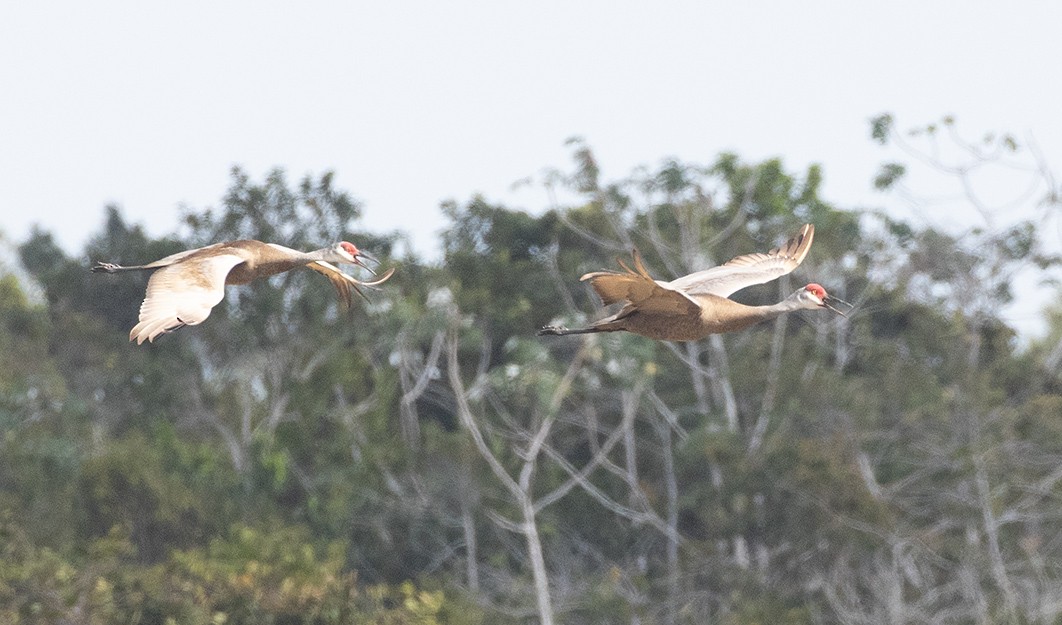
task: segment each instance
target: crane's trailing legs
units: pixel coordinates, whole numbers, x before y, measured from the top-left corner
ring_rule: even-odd
[[[617,331],[621,329],[617,328],[590,327],[574,329],[570,329],[558,326],[545,326],[537,331],[537,336],[544,336],[548,335],[555,336],[562,336],[580,334],[585,334],[602,332]]]
[[[141,266],[123,266],[112,263],[99,262],[91,268],[91,272],[98,273],[104,272],[107,273],[115,273],[123,271],[144,270],[150,269],[153,267]]]

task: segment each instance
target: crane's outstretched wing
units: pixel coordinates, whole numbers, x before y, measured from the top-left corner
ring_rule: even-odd
[[[638,310],[668,315],[698,315],[700,310],[699,304],[685,294],[653,279],[648,273],[641,259],[639,252],[635,248],[633,255],[635,270],[621,260],[617,261],[626,272],[621,273],[608,271],[591,272],[581,276],[580,281],[590,281],[591,285],[606,305],[625,301]]]
[[[144,265],[137,266],[134,268],[145,269],[159,268],[172,265],[190,256],[209,250],[227,245],[230,242],[221,242],[194,249],[181,251]]]
[[[186,325],[195,325],[201,323],[209,316],[211,309],[223,299],[225,280],[230,270],[245,260],[237,254],[222,254],[160,267],[149,279],[145,298],[140,308],[139,323],[130,331],[130,341],[135,340],[141,345],[145,340],[151,342],[159,335]]]
[[[738,256],[720,266],[693,273],[662,285],[691,295],[708,294],[726,297],[739,290],[752,285],[765,283],[793,271],[803,260],[810,248],[814,233],[814,226],[806,223],[798,233],[788,240],[785,244],[766,253],[754,253]]]
[[[352,305],[352,288],[361,296],[367,300],[359,287],[364,286],[374,287],[387,281],[393,274],[396,269],[392,268],[372,281],[361,281],[343,272],[336,266],[326,261],[315,261],[308,264],[307,267],[324,275],[331,281],[344,305],[348,308]]]

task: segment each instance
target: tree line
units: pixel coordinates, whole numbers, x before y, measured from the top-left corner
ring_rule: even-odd
[[[1035,222],[995,218],[959,236],[897,219],[881,211],[836,208],[820,196],[821,169],[790,173],[778,159],[752,163],[724,153],[708,165],[668,160],[616,181],[603,180],[590,147],[576,141],[571,168],[542,177],[572,200],[531,213],[475,198],[442,206],[448,221],[438,262],[398,252],[403,234],[359,230],[362,206],[326,172],[291,183],[281,169],[257,181],[237,168],[218,208],[186,209],[178,232],[154,239],[112,206],[82,251],[71,256],[41,229],[17,246],[18,264],[0,270],[0,621],[27,623],[734,623],[1056,623],[1062,616],[1062,314],[1046,310],[1049,335],[1021,347],[1002,316],[1013,274],[1031,270],[1048,279],[1058,267]],[[601,314],[581,276],[639,248],[653,275],[665,280],[776,244],[806,221],[816,224],[816,243],[797,273],[856,306],[847,318],[803,313],[739,333],[688,343],[655,342],[629,334],[545,339],[534,331],[550,323],[581,324]],[[127,343],[148,276],[89,274],[90,260],[140,264],[192,247],[245,237],[307,250],[345,238],[399,269],[394,278],[347,314],[318,275],[297,271],[230,291],[206,322],[140,347]],[[1009,136],[961,143],[949,118],[910,137],[884,115],[872,121],[873,138],[921,155],[946,176],[976,175],[974,168],[944,167],[918,139],[956,144],[973,163],[1030,155]],[[791,276],[734,295],[746,304],[778,301],[799,285]],[[904,184],[905,165],[889,162],[875,182],[884,189]],[[1058,212],[1057,192],[1040,205],[1043,216]]]

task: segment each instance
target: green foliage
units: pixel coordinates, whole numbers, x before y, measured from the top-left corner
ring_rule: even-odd
[[[761,592],[749,597],[744,593],[736,593],[732,601],[735,605],[734,610],[725,615],[720,622],[726,625],[770,625],[776,623],[785,623],[793,625],[809,625],[816,622],[813,611],[809,606],[796,604],[774,596],[769,592]]]
[[[49,405],[64,400],[66,389],[62,376],[48,357],[48,334],[51,330],[45,310],[30,305],[13,275],[0,275],[0,427],[5,431],[21,422],[32,419]]]
[[[443,208],[454,224],[444,235],[445,262],[456,288],[458,306],[463,310],[475,314],[481,318],[487,331],[497,335],[499,342],[514,334],[524,334],[544,324],[559,311],[553,283],[546,270],[545,258],[556,238],[557,220],[550,212],[537,219],[525,213],[491,205],[477,197],[465,207],[449,204]]]
[[[576,171],[568,178],[567,183],[582,193],[591,193],[597,191],[599,187],[599,177],[600,171],[593,153],[581,137],[571,137],[564,144],[574,147],[573,158],[576,164]]]
[[[890,114],[887,113],[876,116],[870,120],[871,128],[871,138],[875,141],[883,145],[888,142],[890,134],[893,128],[894,122],[894,117]]]
[[[994,551],[1025,597],[1049,597],[1060,581],[1057,502],[1062,441],[1058,348],[1062,316],[1051,312],[1051,334],[1021,352],[999,314],[1006,270],[1026,261],[1049,260],[1028,222],[965,240],[875,214],[838,210],[820,197],[824,171],[790,172],[778,158],[752,164],[726,153],[707,166],[670,159],[620,181],[604,181],[591,149],[574,140],[574,171],[549,178],[574,193],[572,204],[535,214],[473,199],[447,204],[441,263],[388,258],[395,236],[359,232],[360,207],[327,173],[291,184],[279,169],[257,182],[237,168],[219,208],[185,211],[183,234],[154,239],[108,206],[102,231],[76,256],[39,231],[20,247],[22,261],[44,292],[46,304],[34,304],[14,277],[0,275],[0,622],[339,624],[525,623],[534,613],[532,580],[519,503],[490,467],[459,420],[444,339],[455,336],[458,365],[488,449],[536,501],[557,495],[533,514],[559,622],[825,623],[887,620],[875,606],[902,603],[924,621],[978,621],[964,592],[974,587],[990,616],[1007,615],[1006,585],[993,578]],[[845,320],[809,313],[713,340],[677,347],[626,334],[543,341],[532,331],[559,318],[579,322],[604,314],[579,275],[608,267],[638,246],[653,274],[665,280],[738,254],[772,246],[806,220],[817,226],[815,248],[790,281],[750,288],[737,296],[748,303],[774,302],[806,278],[857,305]],[[230,292],[208,322],[142,347],[126,344],[147,276],[92,276],[86,259],[138,264],[202,243],[245,236],[307,249],[348,238],[400,269],[394,280],[344,315],[320,276],[298,271]],[[896,140],[891,115],[872,120],[873,139]],[[905,173],[892,163],[879,183],[888,187]],[[932,132],[946,136],[954,122],[945,118]]]
[[[419,589],[412,583],[358,587],[354,574],[343,570],[343,545],[334,542],[321,549],[313,546],[305,529],[281,526],[264,531],[241,525],[233,526],[224,538],[212,539],[208,547],[172,552],[166,561],[146,566],[133,563],[134,546],[119,529],[91,542],[86,558],[71,562],[50,549],[36,547],[16,528],[7,523],[0,525],[0,547],[4,556],[0,568],[0,616],[6,622],[40,624],[73,621],[89,623],[136,623],[253,625],[257,624],[340,625],[350,623],[384,623],[396,625],[477,625],[484,621],[479,610],[438,590]]]
[[[874,188],[881,190],[886,190],[893,187],[906,173],[906,166],[900,163],[884,163],[873,181]]]
[[[213,450],[178,438],[168,426],[160,424],[150,439],[139,431],[111,442],[104,451],[84,460],[80,471],[81,493],[88,520],[83,530],[90,535],[103,535],[113,527],[126,527],[140,560],[151,562],[164,558],[171,548],[196,544],[218,529],[216,523],[233,516],[228,498],[237,486],[233,475],[221,469],[223,463]]]

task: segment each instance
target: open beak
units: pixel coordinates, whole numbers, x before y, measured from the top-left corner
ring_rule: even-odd
[[[376,264],[379,264],[379,261],[374,257],[364,252],[359,251],[358,255],[354,257],[354,264],[366,269],[373,275],[377,275],[375,271],[361,260],[363,258]]]
[[[847,302],[838,298],[827,295],[823,300],[823,306],[841,316],[845,316],[847,315],[834,305],[840,305],[847,306],[850,311],[854,306]]]

